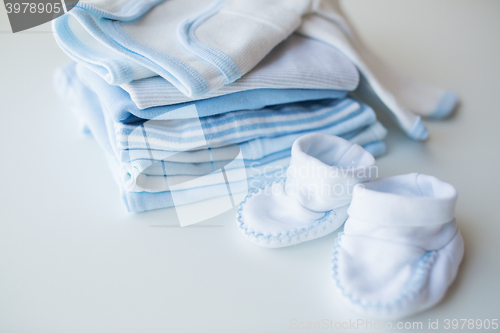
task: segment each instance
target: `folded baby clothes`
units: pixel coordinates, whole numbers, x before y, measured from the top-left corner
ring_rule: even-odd
[[[120,178],[124,185],[124,190],[132,192],[159,192],[172,190],[169,184],[179,185],[172,189],[176,191],[191,188],[195,183],[197,187],[208,186],[223,183],[224,179],[219,175],[223,172],[233,181],[238,181],[249,178],[249,188],[255,188],[261,185],[254,179],[266,174],[271,174],[275,177],[285,176],[290,160],[290,149],[271,155],[258,160],[245,160],[233,162],[241,155],[232,160],[214,161],[199,163],[179,163],[162,160],[152,160],[148,159],[136,160],[126,163],[121,163]],[[362,145],[366,150],[375,157],[385,154],[385,144],[381,141],[372,141]],[[206,177],[195,182],[188,182],[202,176]],[[276,173],[281,170],[281,176]],[[355,142],[358,138],[353,138]]]
[[[74,66],[70,64],[66,69],[71,80],[76,76],[73,72],[78,73],[78,77],[93,91],[99,94],[99,98],[104,107],[108,110],[114,121],[126,123],[144,119],[166,120],[179,119],[186,119],[187,115],[177,111],[189,106],[195,106],[199,117],[205,117],[234,111],[259,109],[271,105],[326,99],[338,99],[346,97],[348,91],[340,90],[318,89],[260,89],[246,90],[212,98],[147,108],[139,109],[131,99],[127,92],[117,86],[111,86],[91,71],[80,66],[76,66],[76,72]],[[156,94],[158,99],[171,93],[160,90]],[[156,77],[133,82],[154,81]],[[60,85],[72,83],[62,81]]]
[[[386,136],[386,129],[377,121],[374,112],[368,107],[362,104],[358,104],[358,108],[353,113],[346,116],[340,120],[332,123],[325,127],[274,137],[261,137],[247,141],[238,144],[244,159],[258,159],[285,149],[290,149],[294,141],[301,136],[305,134],[314,132],[348,137],[354,134],[359,135],[363,138],[370,138],[364,143],[380,140]],[[108,130],[118,159],[123,162],[141,158],[152,158],[158,160],[168,159],[174,161],[172,155],[177,155],[177,151],[146,148],[140,149],[119,149],[116,142],[115,129],[115,123],[107,119]],[[187,143],[186,148],[190,153],[181,154],[184,162],[206,162],[206,154],[197,149],[189,150],[193,145]],[[223,160],[233,157],[233,150],[223,147],[217,147],[212,149],[219,159]],[[148,131],[146,130],[143,134],[144,141],[150,143]],[[357,132],[362,129],[361,133]]]
[[[359,80],[359,74],[353,63],[337,49],[322,42],[294,34],[277,46],[258,64],[249,72],[236,81],[199,98],[204,99],[234,94],[253,90],[270,89],[282,91],[286,89],[331,90],[352,91],[357,87]],[[186,97],[169,82],[161,77],[157,76],[150,78],[134,81],[121,85],[130,95],[135,104],[141,109],[157,106],[162,106],[193,101],[193,98]]]
[[[369,181],[375,162],[374,157],[360,146],[338,137],[321,134],[309,134],[300,138],[293,144],[291,158],[286,180],[265,185],[247,196],[238,211],[237,220],[238,227],[245,237],[256,244],[266,247],[281,247],[295,244],[320,237],[332,232],[342,225],[347,217],[347,208],[351,199],[353,187],[359,183]]]
[[[227,183],[172,192],[158,192],[154,193],[146,192],[132,192],[124,190],[123,179],[119,178],[118,168],[116,159],[110,159],[111,169],[120,188],[122,200],[129,212],[137,213],[146,211],[179,206],[180,205],[186,205],[227,195]],[[231,191],[235,196],[234,203],[239,204],[247,194],[249,190],[277,180],[283,177],[284,170],[280,168],[275,169],[271,168],[272,171],[256,175],[255,177],[249,178],[245,181],[239,181],[233,182],[229,180]],[[380,141],[366,145],[367,148],[374,148],[376,152],[385,149],[384,143]]]
[[[313,132],[327,134],[339,132],[342,126],[334,126],[332,127],[317,131],[310,131],[272,138],[256,139],[242,143],[238,145],[237,155],[240,151],[245,157],[244,161],[255,161],[269,158],[274,155],[290,149],[294,141],[301,136]],[[199,164],[207,161],[207,155],[205,149],[189,150],[185,151],[181,154],[177,152],[155,150],[141,149],[122,150],[118,151],[114,148],[117,159],[121,162],[129,162],[142,159],[152,159],[183,163],[194,163]],[[353,131],[343,133],[340,136],[352,142],[362,145],[382,140],[385,136],[387,132],[383,126],[378,122],[374,122],[367,126],[362,126]],[[212,155],[211,158],[213,162],[223,161],[232,159],[235,155],[234,146],[226,146],[228,147],[211,148]]]
[[[162,120],[153,120],[129,124],[115,123],[115,130],[118,149],[148,149],[174,151],[182,151],[205,145],[206,142],[219,142],[221,147],[224,143],[241,143],[260,138],[273,137],[318,130],[322,128],[330,127],[344,121],[355,112],[360,110],[360,104],[352,99],[347,98],[339,100],[325,100],[295,103],[271,106],[258,110],[235,111],[214,116],[196,119]],[[147,133],[148,141],[144,140],[144,133]]]
[[[211,162],[176,162],[173,160],[185,160],[175,154],[168,158],[163,160],[161,164],[152,159],[137,159],[127,162],[121,164],[125,172],[129,173],[130,177],[141,174],[149,176],[171,176],[175,175],[192,176],[199,176],[207,174],[214,169],[216,170],[222,167],[229,171],[235,165],[228,163],[234,159],[218,160],[212,156]],[[383,141],[368,139],[368,128],[358,131],[364,135],[349,135],[343,137],[350,141],[361,145],[375,157],[380,157],[386,153],[386,147]],[[291,157],[291,149],[287,149],[268,155],[262,158],[253,160],[249,159],[244,159],[243,164],[245,168],[249,168],[256,167],[287,158]],[[234,158],[236,158],[240,151],[238,148],[234,153]]]
[[[200,201],[223,196],[227,193],[227,184],[216,184],[211,186],[197,187],[192,189],[175,191],[175,201],[172,192],[168,191],[153,193],[144,191],[139,193],[126,190],[124,180],[121,176],[120,169],[120,165],[115,157],[104,120],[104,115],[92,107],[82,108],[85,104],[81,103],[78,112],[82,112],[82,116],[86,119],[89,128],[96,140],[107,154],[110,164],[112,172],[120,188],[122,195],[122,199],[129,211],[134,213],[157,209],[172,207],[185,204],[195,203]],[[233,194],[243,193],[243,198],[252,186],[259,186],[264,183],[271,182],[278,178],[283,176],[283,169],[273,170],[272,168],[270,172],[254,175],[256,176],[245,180],[231,182],[231,189]]]
[[[236,80],[248,72],[257,64],[278,44],[289,36],[300,24],[302,15],[315,10],[321,0],[231,0],[214,2],[203,0],[168,0],[157,5],[139,19],[131,22],[122,22],[97,16],[95,11],[78,5],[69,12],[55,20],[53,25],[58,43],[72,58],[86,64],[112,84],[120,84],[147,77],[159,75],[171,82],[179,91],[190,97],[202,96]]]
[[[159,3],[137,20],[130,22],[111,20],[108,12],[101,13],[91,6],[79,5],[53,22],[56,38],[64,50],[74,59],[90,68],[112,84],[121,84],[130,94],[137,107],[142,108],[185,102],[190,99],[215,97],[251,87],[261,89],[269,85],[255,76],[247,80],[246,76],[268,53],[289,54],[280,61],[273,61],[264,73],[282,88],[291,88],[305,82],[316,86],[330,82],[330,89],[339,89],[337,81],[325,81],[318,77],[314,79],[299,68],[290,66],[298,60],[304,60],[304,69],[310,68],[305,63],[314,61],[304,56],[313,54],[315,58],[336,60],[316,62],[327,71],[328,63],[343,69],[335,74],[345,86],[353,83],[353,64],[360,70],[363,79],[357,94],[364,101],[381,101],[404,131],[418,141],[427,138],[428,132],[418,114],[431,117],[443,117],[449,114],[457,104],[457,95],[449,91],[432,87],[400,75],[381,62],[363,45],[345,19],[337,1],[287,0],[272,1],[264,0],[247,0],[210,2],[203,0],[173,0]],[[322,41],[328,45],[290,35],[298,28],[297,33]],[[159,75],[163,77],[144,83],[139,79]],[[281,64],[296,70],[276,71]],[[120,2],[117,9],[130,4],[126,1]],[[155,93],[161,90],[174,92],[162,95]],[[340,60],[344,56],[353,62]],[[337,57],[329,58],[332,53],[337,53]],[[291,78],[283,73],[293,73]],[[339,51],[344,55],[339,58]]]
[[[364,107],[356,102],[352,104],[356,112],[351,112],[346,108],[346,115],[324,127],[316,129],[313,127],[307,130],[274,137],[258,137],[238,144],[238,152],[234,152],[234,145],[227,147],[225,142],[223,147],[211,148],[210,153],[202,146],[204,134],[200,136],[200,141],[188,142],[184,145],[163,145],[165,149],[152,149],[162,145],[157,141],[158,137],[148,126],[134,130],[133,140],[138,147],[143,144],[142,148],[128,149],[122,149],[117,145],[116,126],[122,126],[111,121],[106,112],[104,111],[110,141],[116,156],[123,160],[149,159],[151,165],[160,161],[203,163],[231,160],[240,154],[242,159],[246,160],[250,159],[254,160],[254,167],[259,166],[267,167],[268,163],[275,164],[275,160],[265,161],[270,155],[290,149],[294,139],[306,133],[317,132],[336,133],[361,144],[371,144],[370,148],[374,148],[374,153],[381,154],[385,153],[385,146],[380,140],[386,135],[386,131],[381,124],[377,122],[372,110]],[[126,184],[125,189],[129,191],[142,192],[140,191],[154,192],[166,190],[165,183],[163,177],[148,177],[142,173],[133,172],[126,163],[121,169],[122,179]],[[199,119],[212,123],[211,117]],[[164,177],[168,175],[165,169],[162,165]],[[278,129],[280,123],[275,121],[274,126]],[[239,168],[243,168],[241,164],[232,163]],[[213,124],[217,124],[217,119],[213,119]],[[273,120],[269,118],[269,124],[273,124]],[[253,180],[252,187],[258,183]],[[353,103],[352,99],[345,102]],[[229,127],[229,133],[233,127]],[[203,132],[200,125],[199,130]]]
[[[385,137],[386,131],[376,120],[374,112],[368,107],[351,99],[347,99],[335,109],[337,113],[333,113],[328,127],[310,127],[305,130],[315,130],[334,135],[347,136],[356,131],[363,129],[363,137],[360,142],[364,144],[374,141],[379,141]],[[97,111],[90,116],[96,116],[103,111],[107,119],[111,118],[105,103],[100,101],[96,94],[89,90],[74,74],[74,66],[70,64],[60,69],[55,76],[56,86],[61,96],[76,108],[83,107]],[[255,160],[280,151],[290,148],[295,140],[304,133],[294,132],[287,135],[271,138],[260,137],[256,139],[244,142],[240,146],[244,159]],[[108,124],[117,156],[120,162],[125,162],[141,158],[150,159],[151,153],[157,160],[162,160],[172,154],[172,148],[167,151],[152,149],[119,149],[115,135],[117,126],[123,126],[110,119]],[[206,162],[205,155],[200,158],[194,158],[184,162]],[[265,121],[276,125],[278,124],[270,119]],[[277,111],[284,106],[276,106]],[[98,92],[100,87],[94,87]],[[197,144],[188,146],[194,148]],[[101,105],[105,108],[101,112]],[[222,153],[216,156],[225,156]],[[184,153],[183,158],[189,155]],[[314,117],[315,113],[309,112]],[[119,98],[115,104],[119,104]],[[193,156],[198,155],[194,151]],[[113,104],[110,99],[109,105]],[[233,157],[230,152],[229,156]]]
[[[161,160],[163,163],[156,163],[159,161],[145,158],[137,159],[127,162],[121,163],[123,172],[127,172],[131,178],[135,178],[140,174],[147,176],[198,176],[205,175],[213,171],[223,167],[228,171],[237,166],[229,163],[238,156],[240,151],[239,147],[230,146],[234,153],[234,159],[227,159],[218,160],[216,156],[209,157],[210,161],[204,162],[184,162],[191,157],[185,158],[176,154],[172,155],[168,158]],[[282,160],[290,157],[290,149],[285,150],[269,155],[263,158],[254,160],[244,159],[239,167],[252,168],[267,164],[271,162]],[[190,154],[190,152],[184,152],[181,154]]]
[[[167,183],[172,183],[186,182],[190,179],[194,179],[194,176],[202,176],[211,173],[216,174],[211,178],[216,178],[215,183],[223,181],[214,170],[220,170],[223,166],[226,173],[230,175],[233,169],[244,169],[248,178],[259,176],[271,169],[280,168],[283,176],[288,168],[290,153],[290,149],[285,150],[275,154],[269,155],[257,160],[249,160],[245,159],[238,163],[229,163],[234,160],[214,160],[218,152],[213,148],[210,155],[206,153],[204,159],[210,162],[195,163],[177,162],[169,162],[173,155],[166,158],[167,162],[165,160],[151,159],[142,159],[121,163],[120,178],[124,184],[124,188],[128,191],[137,192],[155,192],[168,191],[169,187]],[[376,157],[385,154],[385,144],[381,141],[371,141],[365,144],[361,136],[352,137],[351,142],[360,142],[366,150]],[[211,180],[206,176],[203,182],[199,181],[196,186],[204,186]],[[252,179],[250,188],[254,188],[262,185]],[[232,179],[240,178],[244,177],[240,170],[232,172],[241,176],[233,176]],[[193,169],[192,174],[187,174],[186,169]],[[200,155],[207,151],[199,150]],[[185,188],[182,186],[177,186],[177,188]]]
[[[337,98],[346,94],[346,91],[353,90],[357,87],[359,77],[356,69],[348,59],[335,49],[320,42],[297,36],[292,36],[267,56],[256,68],[236,82],[222,88],[200,100],[194,101],[180,93],[173,85],[163,78],[157,77],[134,81],[123,86],[130,96],[117,86],[111,86],[96,74],[80,65],[77,70],[80,77],[85,83],[100,95],[100,99],[108,105],[116,121],[125,121],[131,114],[144,119],[149,119],[162,115],[166,118],[174,116],[168,112],[182,107],[181,103],[195,103],[201,117],[232,111],[247,109],[256,109],[269,105],[324,98]]]
[[[123,171],[123,164],[116,159],[116,140],[114,140],[114,130],[115,124],[107,114],[101,110],[99,101],[96,95],[82,84],[77,77],[65,77],[72,73],[62,69],[56,74],[56,85],[62,97],[66,99],[78,112],[85,121],[93,135],[108,154],[113,173],[119,183],[123,199],[129,211],[134,212],[170,207],[181,204],[186,204],[225,195],[227,188],[227,184],[216,184],[189,189],[183,189],[184,184],[174,192],[168,191],[153,193],[149,192],[149,187],[139,193],[126,190],[133,172],[129,172],[127,176]],[[254,177],[248,177],[247,181],[239,180],[230,183],[234,193],[246,193],[249,187],[257,186],[283,176],[284,169],[279,169],[275,172],[259,173],[259,166],[271,166],[271,163],[289,156],[290,139],[292,135],[288,135],[288,140],[282,137],[252,140],[248,142],[246,150],[249,155],[260,156],[255,159],[245,159],[247,169],[252,166],[257,172]],[[346,131],[344,135],[361,144],[368,144],[375,152],[384,153],[385,145],[380,141],[385,135],[386,131],[376,120],[373,113],[369,108],[363,107],[362,119],[358,119],[359,115],[347,120],[351,123],[344,127],[339,125],[333,126],[338,131]],[[144,175],[143,170],[152,170],[151,165],[155,165],[158,173],[159,166],[165,162],[161,159],[151,161],[148,149],[138,150],[147,154],[143,160],[132,158],[129,162],[136,162],[133,166],[142,166],[134,175]],[[168,162],[168,158],[165,158],[171,167],[174,163],[183,164],[176,169],[183,170],[192,160],[185,160]],[[225,166],[228,170],[241,168],[239,165],[235,167],[225,162]],[[163,176],[168,175],[176,176],[175,172],[165,173],[164,165],[162,165]],[[152,186],[147,182],[143,182],[139,179],[139,184],[148,187]],[[212,150],[214,157],[218,158],[217,148]],[[278,139],[277,143],[282,143],[274,148],[273,139]],[[191,155],[188,151],[180,155]],[[199,157],[201,151],[194,151]],[[234,153],[230,153],[229,157],[234,157]],[[71,83],[61,85],[60,82]],[[175,192],[176,200],[172,199]],[[219,149],[226,149],[229,147],[223,147]],[[108,134],[108,129],[113,130]],[[223,157],[218,160],[224,161]],[[195,164],[194,169],[199,165]]]
[[[131,192],[152,192],[178,191],[223,184],[226,182],[226,177],[233,182],[245,181],[252,178],[261,176],[263,174],[269,174],[273,177],[280,169],[284,172],[288,166],[289,158],[284,158],[277,161],[273,161],[265,164],[261,164],[245,168],[243,161],[228,161],[227,166],[223,165],[217,169],[214,167],[205,171],[205,173],[199,176],[181,175],[149,175],[142,173],[131,175],[128,170],[123,170],[128,173],[123,176],[124,190]],[[162,161],[151,160],[154,164],[163,165]],[[272,174],[268,171],[272,169]]]
[[[228,146],[223,148],[211,149],[212,155],[209,162],[199,162],[203,160],[202,151],[187,151],[180,153],[174,153],[162,159],[164,166],[156,163],[149,158],[139,158],[121,163],[125,166],[125,170],[131,174],[160,175],[199,175],[206,174],[206,170],[218,169],[237,157],[241,150],[240,146]],[[362,146],[377,158],[385,154],[386,150],[385,144],[381,141],[385,135],[386,130],[378,123],[373,124],[342,136],[343,138]],[[275,152],[271,151],[263,157],[253,159],[245,158],[243,161],[245,168],[262,165],[285,158],[291,157],[291,150],[288,148],[283,150]],[[153,157],[158,153],[154,152]]]
[[[428,309],[438,303],[444,296],[447,289],[454,279],[463,255],[464,244],[454,216],[457,193],[454,187],[434,177],[416,173],[375,180],[355,187],[351,204],[348,210],[349,217],[345,224],[343,234],[339,235],[333,256],[333,276],[339,289],[349,304],[366,315],[391,319],[398,318]]]
[[[186,161],[192,160],[192,156],[178,156],[194,154],[190,152],[184,152],[171,155],[161,160],[143,158],[121,163],[121,168],[119,177],[128,191],[141,192],[157,192],[168,188],[168,183],[179,183],[183,178],[186,183],[189,178],[185,176],[204,176],[222,168],[229,174],[234,169],[246,168],[246,175],[249,179],[249,188],[255,188],[263,185],[255,178],[279,168],[281,172],[281,177],[285,175],[291,153],[289,148],[266,156],[262,158],[253,160],[245,159],[239,163],[230,163],[236,158],[241,157],[239,147],[232,146],[223,148],[229,151],[226,156],[234,159],[224,159],[218,156],[220,150],[212,149],[210,155],[205,151],[199,149],[196,153],[207,161],[191,163]],[[375,157],[382,156],[386,150],[385,144],[378,140],[377,132],[370,128],[366,128],[345,136],[352,142],[360,144]],[[235,174],[232,179],[239,178]],[[168,182],[165,177],[170,177]],[[196,185],[202,185],[199,181]],[[175,181],[176,177],[180,181]]]
[[[141,193],[126,191],[125,184],[120,172],[121,167],[115,155],[110,139],[103,112],[98,108],[94,108],[95,104],[91,100],[97,96],[91,94],[85,94],[90,90],[78,90],[74,91],[66,89],[61,96],[70,103],[85,121],[90,131],[100,146],[106,152],[112,173],[119,186],[122,199],[128,211],[135,213],[193,203],[209,199],[227,195],[227,183],[196,188],[188,190],[180,190],[176,192],[175,199],[170,191],[155,193],[145,192]],[[248,180],[243,181],[231,182],[231,188],[234,193],[246,193],[248,190]],[[266,176],[272,179],[271,173]],[[260,177],[263,181],[267,177]]]
[[[205,155],[206,162],[189,162],[192,158],[191,151],[176,153],[160,160],[150,159],[143,158],[121,163],[122,167],[122,171],[127,173],[129,178],[137,178],[138,175],[151,176],[200,176],[205,175],[219,169],[223,168],[227,171],[236,168],[253,168],[268,164],[288,158],[291,154],[286,150],[255,160],[242,159],[240,148],[236,145],[224,147],[226,153],[230,147],[232,156],[226,156],[222,157],[216,156],[221,150],[208,148],[195,151],[200,156]],[[242,162],[237,165],[229,162],[239,158]],[[182,155],[189,155],[185,157]]]

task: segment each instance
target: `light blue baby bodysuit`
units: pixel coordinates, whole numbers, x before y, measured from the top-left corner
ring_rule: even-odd
[[[111,116],[115,121],[126,122],[132,122],[141,119],[152,119],[163,120],[183,118],[179,113],[170,112],[192,105],[196,106],[197,112],[200,117],[204,117],[234,111],[259,109],[269,105],[283,104],[309,100],[336,99],[345,97],[348,92],[341,90],[313,89],[252,89],[211,98],[169,105],[164,105],[143,109],[139,109],[131,99],[129,94],[120,87],[110,85],[93,72],[80,66],[76,66],[77,73],[84,83],[94,91],[98,92],[101,102],[109,111]],[[67,76],[61,78],[60,85],[67,85],[65,79],[71,80],[75,75],[75,65],[67,65],[64,70],[68,72]],[[156,96],[161,96],[170,92],[164,92],[160,89],[156,92]],[[157,78],[146,79],[151,82]]]

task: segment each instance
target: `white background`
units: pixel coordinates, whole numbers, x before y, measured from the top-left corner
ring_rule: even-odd
[[[133,215],[126,213],[102,152],[94,140],[80,133],[76,119],[57,98],[52,87],[52,72],[68,60],[55,43],[49,24],[18,34],[11,34],[4,8],[0,5],[0,159],[0,332],[288,332],[291,320],[313,322],[325,319],[341,322],[364,317],[350,310],[336,292],[331,278],[330,259],[336,234],[297,246],[276,250],[262,249],[245,240],[236,227],[234,210],[190,228],[179,228],[173,210],[165,210]],[[413,142],[389,123],[388,154],[378,160],[380,176],[419,172],[433,175],[455,185],[460,193],[456,215],[465,241],[465,256],[457,279],[442,302],[436,307],[406,320],[427,322],[438,320],[442,328],[444,318],[491,319],[500,317],[499,285],[500,223],[499,217],[500,110],[500,1],[489,0],[347,0],[344,6],[365,40],[380,56],[397,68],[417,78],[458,92],[462,101],[457,114],[447,121],[427,122],[431,138],[425,143]]]

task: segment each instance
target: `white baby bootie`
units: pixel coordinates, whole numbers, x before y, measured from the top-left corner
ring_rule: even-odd
[[[310,134],[297,139],[293,144],[290,163],[287,173],[287,178],[260,188],[246,197],[238,210],[237,221],[239,228],[247,239],[259,245],[266,247],[283,247],[318,238],[332,232],[342,225],[347,217],[347,208],[351,200],[352,192],[355,185],[369,180],[375,163],[374,157],[360,146],[335,136],[320,134]]]
[[[451,185],[431,176],[413,173],[406,175],[384,178],[355,186],[348,213],[349,217],[345,224],[343,233],[339,235],[333,256],[333,277],[342,294],[352,306],[366,315],[381,318],[394,319],[422,311],[435,305],[443,298],[448,287],[454,279],[463,255],[464,247],[463,240],[454,218],[454,212],[457,195],[455,188]]]

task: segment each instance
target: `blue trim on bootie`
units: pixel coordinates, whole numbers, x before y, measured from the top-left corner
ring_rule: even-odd
[[[437,258],[438,254],[438,250],[427,251],[420,259],[414,274],[407,283],[405,287],[399,292],[399,294],[390,301],[386,302],[378,302],[366,301],[359,297],[345,291],[345,289],[341,284],[338,277],[338,249],[341,244],[341,238],[345,233],[343,232],[338,235],[333,251],[332,260],[332,276],[338,289],[339,289],[341,293],[353,306],[360,307],[365,310],[385,311],[390,313],[394,310],[400,309],[411,301],[420,293],[427,282],[430,275],[430,272]]]
[[[306,227],[293,229],[285,233],[281,233],[277,235],[265,235],[261,233],[249,232],[248,229],[243,226],[244,224],[242,213],[245,204],[252,196],[259,193],[267,187],[269,187],[281,182],[286,182],[286,178],[282,178],[257,188],[248,194],[238,208],[236,221],[239,229],[245,237],[254,242],[271,244],[271,241],[277,240],[285,246],[299,243],[305,241],[315,239],[314,235],[320,231],[325,229],[334,222],[332,217],[337,215],[335,211],[333,210],[326,212],[324,216],[313,224]],[[290,243],[292,244],[285,244]]]

